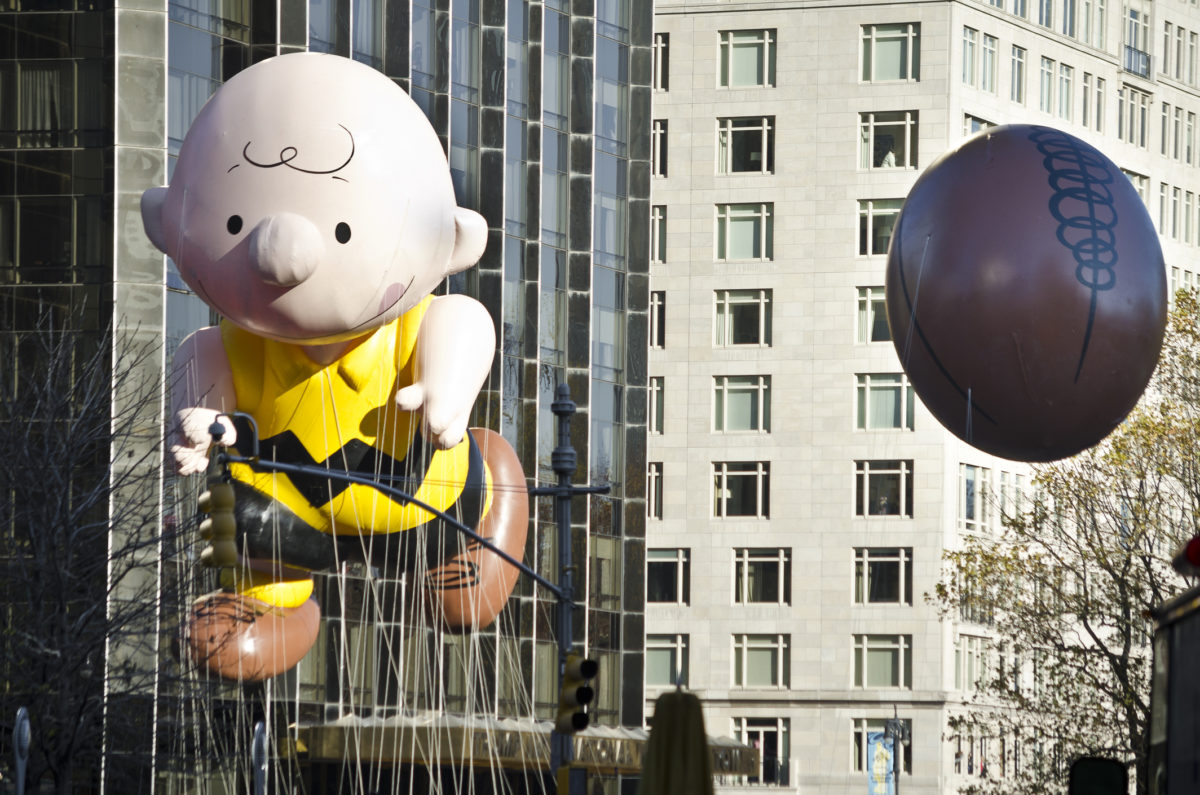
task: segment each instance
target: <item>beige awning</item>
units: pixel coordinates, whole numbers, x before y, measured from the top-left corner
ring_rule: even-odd
[[[350,758],[381,764],[497,766],[520,769],[549,769],[551,721],[542,720],[425,714],[378,719],[349,716],[332,722],[292,726],[295,756],[312,761],[339,762]],[[598,773],[639,774],[649,733],[641,729],[595,726],[574,735],[575,761]],[[758,775],[759,751],[729,738],[708,737],[715,775]]]

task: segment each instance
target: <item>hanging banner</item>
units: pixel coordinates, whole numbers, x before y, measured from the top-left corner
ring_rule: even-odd
[[[867,734],[868,795],[896,795],[893,760],[894,762],[893,738],[880,731],[872,731]]]

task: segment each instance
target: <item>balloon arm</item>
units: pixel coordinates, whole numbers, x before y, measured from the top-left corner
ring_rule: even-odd
[[[236,401],[232,373],[218,327],[208,327],[195,332],[181,344],[175,356],[171,376],[171,412],[174,442],[170,447],[177,471],[181,476],[202,471],[208,466],[207,452],[212,440],[209,428],[213,422],[219,422],[226,428],[221,442],[228,445],[236,443],[236,432],[227,418],[218,418],[218,414],[235,409]]]
[[[464,436],[477,395],[490,373],[495,353],[495,332],[491,316],[479,302],[464,295],[447,295],[434,300],[423,317],[414,353],[414,382],[396,392],[396,401],[400,408],[410,411],[422,410],[425,434],[443,449],[456,445]]]

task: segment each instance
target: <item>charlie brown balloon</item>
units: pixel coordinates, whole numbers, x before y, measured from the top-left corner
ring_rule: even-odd
[[[447,162],[437,136],[416,104],[386,76],[350,59],[305,52],[268,59],[231,78],[205,105],[186,134],[169,187],[148,189],[141,200],[145,230],[153,244],[172,258],[182,278],[223,320],[188,337],[176,354],[171,388],[176,437],[170,451],[180,475],[206,470],[215,420],[224,426],[221,443],[236,446],[252,425],[220,415],[238,410],[255,418],[262,459],[345,470],[400,489],[469,525],[517,558],[523,551],[529,512],[524,477],[512,448],[494,432],[467,428],[474,402],[491,369],[496,346],[493,320],[481,304],[465,295],[430,295],[446,276],[473,266],[484,250],[488,231],[481,215],[457,206]],[[483,627],[502,609],[516,579],[516,569],[478,546],[468,549],[436,515],[367,486],[310,476],[259,473],[239,463],[232,466],[239,565],[222,573],[222,589],[197,603],[187,636],[195,660],[230,679],[257,680],[291,669],[315,642],[321,610],[313,600],[313,573],[352,558],[422,570],[433,615],[454,631]]]

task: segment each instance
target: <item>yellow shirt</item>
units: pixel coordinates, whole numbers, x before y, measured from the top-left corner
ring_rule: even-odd
[[[319,365],[301,347],[258,337],[223,320],[221,327],[223,343],[232,371],[238,409],[253,416],[258,426],[261,459],[351,471],[392,486],[452,515],[466,482],[472,457],[478,462],[471,479],[482,485],[486,476],[469,434],[459,445],[443,452],[424,442],[418,414],[397,409],[395,392],[412,383],[412,357],[421,320],[433,297],[429,297],[390,324],[381,327],[331,365]],[[331,481],[325,478],[254,472],[246,465],[236,464],[231,469],[232,477],[283,503],[301,519],[320,531],[337,535],[387,533],[412,529],[435,517],[412,504],[398,504],[372,487]],[[479,520],[477,515],[459,517],[469,526]]]

